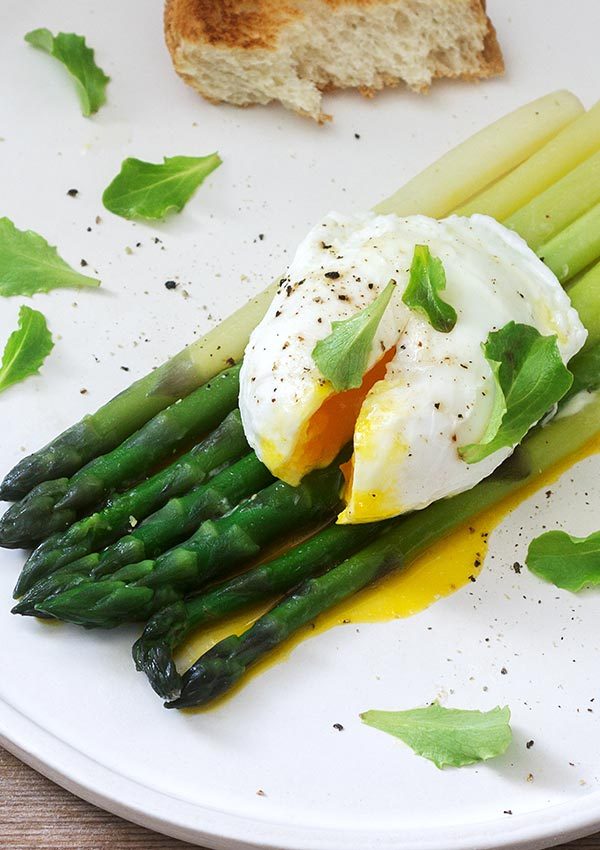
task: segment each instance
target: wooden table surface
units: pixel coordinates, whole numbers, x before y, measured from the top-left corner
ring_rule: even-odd
[[[187,850],[191,850],[192,845],[159,835],[103,811],[77,798],[40,775],[0,748],[0,850]],[[562,846],[562,850],[572,850],[584,848],[588,850],[600,850],[600,834]]]

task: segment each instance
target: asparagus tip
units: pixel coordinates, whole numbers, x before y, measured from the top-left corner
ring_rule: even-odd
[[[3,524],[0,520],[0,547],[8,549],[12,549],[27,548],[36,542],[30,537],[25,537],[14,527],[12,523],[7,523]]]
[[[37,610],[36,609],[35,604],[28,600],[21,600],[11,609],[11,613],[17,615],[34,617],[38,619],[53,619],[50,615]]]
[[[13,591],[13,598],[18,599],[30,590],[36,580],[30,575],[22,571],[18,578]]]
[[[58,500],[55,505],[56,509],[70,508],[75,509],[82,507],[79,491],[69,488],[63,497]]]
[[[65,508],[77,510],[83,509],[96,502],[101,501],[106,494],[105,483],[100,476],[90,471],[80,471],[67,484],[65,490],[55,504],[55,509],[65,509]]]
[[[27,615],[29,610],[29,604],[22,600],[12,607],[11,614],[20,615]]]
[[[239,656],[242,643],[239,637],[234,634],[216,644],[196,661],[181,677],[181,693],[176,699],[169,700],[164,704],[166,708],[189,708],[204,705],[215,700],[229,690],[244,674],[247,666]]]
[[[169,701],[175,700],[180,696],[182,682],[181,677],[176,668],[170,648],[163,642],[158,642],[148,647],[140,638],[133,647],[133,655],[137,671],[145,673],[151,686],[157,695],[163,699]]]
[[[25,483],[21,481],[20,469],[20,464],[17,464],[4,478],[0,483],[0,501],[16,501],[25,497],[38,482],[37,479],[32,480],[29,486]]]
[[[39,561],[33,558],[34,552],[30,557],[23,567],[15,585],[13,592],[13,598],[18,599],[28,593],[41,577],[41,569]]]

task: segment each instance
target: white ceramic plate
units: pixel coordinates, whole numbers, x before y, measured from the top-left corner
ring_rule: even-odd
[[[565,525],[575,533],[588,533],[597,526],[600,465],[589,459],[563,478],[552,499],[531,499],[495,532],[481,580],[409,620],[334,630],[299,646],[288,661],[268,670],[217,711],[194,716],[165,711],[129,659],[134,631],[89,634],[73,628],[51,628],[8,614],[11,590],[23,557],[17,552],[0,551],[0,732],[3,745],[45,774],[88,800],[152,828],[211,847],[412,850],[545,846],[600,828],[598,696],[600,598],[595,594],[569,595],[509,569],[542,526]],[[242,111],[205,104],[174,75],[162,41],[160,0],[30,0],[2,0],[0,141],[1,214],[43,234],[76,266],[83,257],[104,281],[101,292],[58,291],[32,300],[47,316],[58,343],[42,375],[0,396],[0,471],[9,466],[211,326],[279,273],[308,225],[330,208],[363,208],[373,204],[464,137],[517,106],[555,88],[571,88],[589,106],[599,94],[593,70],[599,20],[597,1],[497,0],[490,5],[509,68],[505,79],[479,85],[439,84],[427,98],[396,90],[369,102],[352,93],[327,99],[336,121],[323,128],[273,107]],[[357,714],[371,707],[413,707],[441,695],[448,705],[483,708],[509,703],[516,737],[506,756],[482,766],[444,773],[391,739],[361,725]],[[104,212],[99,197],[126,155],[152,160],[173,154],[206,154],[218,148],[225,160],[181,215],[158,227],[129,223]],[[71,83],[56,63],[23,43],[23,33],[38,26],[85,33],[111,79],[108,105],[92,120],[81,118]],[[21,298],[2,302],[0,339],[14,326]],[[162,284],[173,277],[181,286],[169,293]]]

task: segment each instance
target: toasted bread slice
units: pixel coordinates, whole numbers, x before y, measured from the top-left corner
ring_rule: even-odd
[[[177,73],[207,99],[242,106],[279,100],[284,106],[322,122],[330,117],[322,112],[322,91],[355,87],[368,97],[386,86],[396,86],[403,82],[414,91],[426,91],[435,77],[478,79],[501,74],[505,68],[495,32],[485,10],[485,0],[167,0],[165,10],[166,39]]]

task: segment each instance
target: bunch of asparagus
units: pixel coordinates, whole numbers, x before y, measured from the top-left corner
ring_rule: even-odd
[[[339,506],[342,480],[339,457],[329,468],[311,473],[295,488],[274,479],[246,444],[237,404],[240,360],[250,332],[266,310],[274,288],[268,289],[206,336],[16,466],[0,484],[0,499],[19,499],[0,520],[0,545],[34,547],[17,582],[15,613],[61,619],[87,627],[111,628],[130,621],[148,621],[133,651],[135,663],[170,708],[204,704],[228,690],[254,662],[321,613],[390,571],[404,566],[430,544],[581,446],[599,430],[600,399],[592,394],[600,384],[600,104],[585,113],[575,97],[561,91],[523,107],[465,142],[382,204],[377,211],[434,215],[488,213],[520,233],[564,283],[590,334],[585,349],[569,364],[575,376],[572,392],[589,392],[589,403],[529,434],[511,461],[472,490],[407,516],[361,526],[337,526],[331,523]],[[193,631],[251,605],[272,601],[276,604],[243,634],[223,639],[181,676],[172,654]],[[301,532],[305,540],[270,558],[269,547]]]

